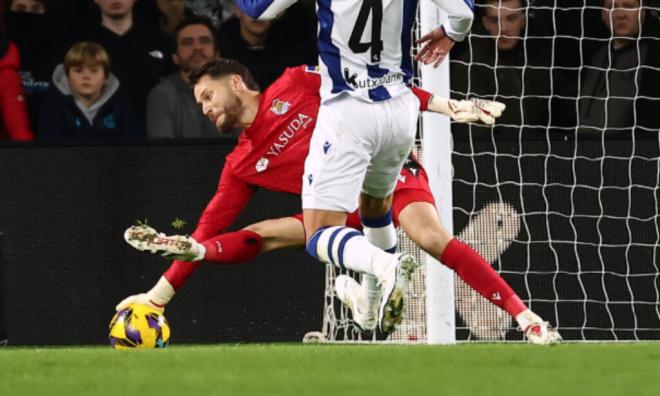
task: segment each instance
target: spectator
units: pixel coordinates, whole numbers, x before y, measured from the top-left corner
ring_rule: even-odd
[[[653,38],[642,35],[646,12],[640,0],[602,0],[601,20],[611,33],[611,40],[602,44],[593,57],[583,68],[578,102],[580,131],[584,133],[600,133],[604,130],[627,132],[636,127],[641,127],[657,131],[660,127],[660,95],[657,90],[660,85],[660,47]]]
[[[14,12],[21,12],[39,14],[45,14],[45,5],[43,0],[12,0],[10,3],[10,10]]]
[[[36,129],[41,104],[51,91],[51,75],[56,63],[52,61],[52,42],[48,29],[47,10],[43,0],[10,0],[7,18],[7,33],[10,39],[17,45],[21,60],[20,74],[25,95],[31,127]]]
[[[535,127],[546,128],[548,120],[548,98],[551,91],[548,53],[550,48],[542,49],[548,44],[544,41],[531,41],[533,38],[525,38],[527,20],[525,0],[486,0],[481,10],[481,27],[486,31],[485,35],[471,35],[470,44],[451,65],[452,90],[458,91],[457,98],[463,99],[474,96],[502,102],[508,106],[494,129],[496,135],[516,138],[523,125],[529,130]],[[490,134],[490,129],[481,128],[485,133]],[[460,129],[461,125],[455,125],[454,129]]]
[[[133,18],[133,8],[136,0],[95,0],[101,12],[101,23],[93,27],[85,34],[86,40],[100,43],[107,51],[112,62],[112,71],[129,94],[134,104],[140,122],[144,125],[146,101],[149,91],[158,83],[161,78],[173,69],[170,56],[171,46],[166,35],[156,28],[141,20]]]
[[[38,134],[39,139],[84,138],[111,138],[144,136],[131,105],[119,89],[120,84],[117,78],[110,73],[110,61],[107,53],[101,45],[91,42],[81,42],[73,45],[66,55],[63,64],[57,66],[53,74],[53,82],[58,91],[53,93],[44,104],[40,116]]]
[[[285,68],[302,64],[317,64],[315,19],[311,11],[300,4],[295,4],[288,9],[278,20],[272,21],[255,20],[245,14],[235,5],[234,9],[235,17],[228,20],[219,28],[218,43],[219,50],[223,57],[239,61],[249,69],[262,90],[268,87],[278,76],[282,74]]]
[[[210,19],[198,16],[186,17],[180,22],[175,31],[175,52],[173,60],[180,70],[156,85],[149,95],[147,103],[147,136],[151,138],[216,137],[220,136],[214,124],[204,115],[196,102],[188,76],[190,72],[198,69],[207,62],[218,58],[218,54],[215,44],[215,29]]]
[[[0,140],[8,139],[15,140],[32,140],[34,136],[30,127],[29,121],[20,78],[18,72],[20,65],[20,56],[17,48],[6,36],[4,23],[5,17],[4,3],[0,2]]]

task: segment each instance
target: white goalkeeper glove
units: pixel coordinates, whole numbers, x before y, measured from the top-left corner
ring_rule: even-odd
[[[505,109],[506,105],[500,102],[486,100],[475,98],[468,100],[456,100],[440,97],[433,96],[429,101],[427,108],[432,111],[450,116],[455,121],[461,123],[477,122],[479,121],[487,125],[493,125],[495,121],[502,113]]]
[[[134,303],[146,305],[158,310],[164,311],[164,307],[171,299],[175,293],[174,289],[167,279],[163,276],[162,276],[154,287],[146,293],[143,293],[130,296],[121,301],[116,307],[116,312],[124,309],[129,305]]]

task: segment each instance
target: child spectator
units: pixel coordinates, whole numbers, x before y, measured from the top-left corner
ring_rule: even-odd
[[[131,105],[119,90],[119,80],[110,73],[110,61],[107,53],[101,45],[91,42],[81,42],[73,45],[66,55],[63,64],[57,66],[53,74],[53,82],[57,91],[44,104],[39,119],[38,138],[43,139],[74,138],[104,138],[137,137],[144,136]]]

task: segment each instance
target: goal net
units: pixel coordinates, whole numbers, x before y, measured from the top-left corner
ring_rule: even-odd
[[[506,111],[493,127],[452,124],[449,172],[451,183],[448,202],[436,188],[448,171],[433,172],[442,166],[442,147],[434,139],[443,126],[420,122],[420,148],[445,225],[488,260],[531,309],[556,326],[566,340],[627,340],[660,339],[660,117],[660,5],[657,1],[617,0],[476,0],[476,16],[470,36],[452,51],[450,96],[457,99],[477,97],[507,103]],[[432,312],[438,302],[438,288],[453,290],[449,300],[453,309],[449,332],[459,341],[523,340],[511,317],[486,301],[452,274],[452,283],[428,284],[427,275],[442,265],[431,262],[401,234],[400,250],[414,251],[424,264],[408,291],[408,310],[404,323],[388,340],[399,342],[430,342],[429,330],[443,313]],[[358,333],[352,325],[349,313],[334,299],[332,283],[335,270],[328,267],[324,335],[333,340],[376,339],[380,337]],[[440,95],[437,86],[428,87],[424,74],[428,69],[420,68],[416,83]],[[439,342],[452,342],[451,336]]]

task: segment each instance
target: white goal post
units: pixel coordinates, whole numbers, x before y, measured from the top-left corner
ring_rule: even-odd
[[[449,117],[427,112],[422,113],[421,134],[422,161],[429,177],[430,185],[441,220],[446,229],[453,230],[452,195],[452,178],[453,174],[451,161],[452,143]],[[454,295],[454,272],[426,253],[425,267],[421,270],[426,271],[426,325],[427,329],[426,342],[432,344],[451,344],[456,342]],[[420,65],[420,86],[426,90],[443,97],[449,97],[449,59],[447,59],[437,68],[427,65]],[[420,33],[429,32],[446,21],[446,15],[431,0],[420,0],[418,20]]]

